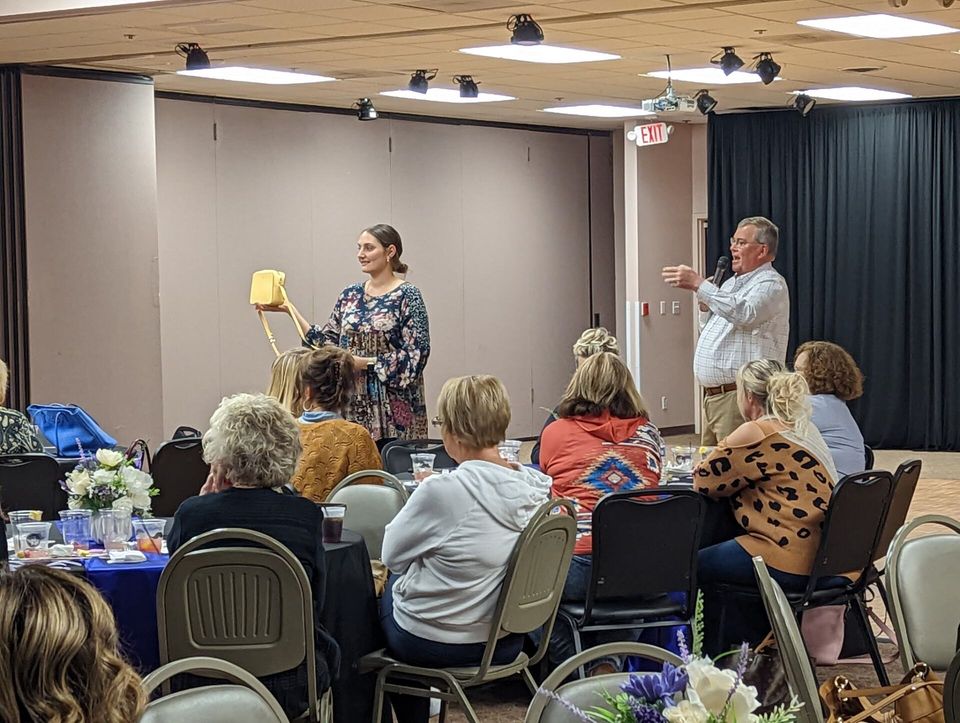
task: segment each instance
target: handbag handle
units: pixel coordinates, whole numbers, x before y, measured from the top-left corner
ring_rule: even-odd
[[[838,687],[837,694],[839,698],[845,700],[860,699],[864,709],[859,713],[849,718],[844,718],[842,723],[859,723],[911,693],[925,687],[936,686],[943,686],[942,681],[914,681],[896,686],[868,689],[852,689],[848,691]],[[870,702],[866,695],[878,695],[891,690],[894,691],[876,703]]]
[[[285,288],[281,285],[280,290],[284,303],[288,308],[287,313],[293,321],[300,337],[304,344],[308,344],[305,335],[305,333],[301,327],[296,315],[299,313],[286,294]],[[281,355],[276,343],[276,339],[262,310],[257,309],[265,333],[277,357]]]

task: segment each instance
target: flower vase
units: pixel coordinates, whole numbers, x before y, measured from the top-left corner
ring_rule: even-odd
[[[132,530],[131,513],[112,509],[104,509],[94,513],[91,519],[91,534],[94,540],[102,545],[107,550],[113,549],[120,550],[125,548],[125,544],[131,537]]]

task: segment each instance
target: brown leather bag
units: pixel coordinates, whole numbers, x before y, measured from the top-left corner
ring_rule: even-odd
[[[891,706],[896,719],[903,723],[944,723],[943,700],[943,683],[936,677],[925,663],[918,663],[904,678],[900,685],[873,688],[857,689],[843,676],[829,679],[820,686],[819,694],[829,712],[828,723],[883,723],[891,719],[891,713],[883,711]],[[884,696],[880,701],[872,702],[869,696]]]

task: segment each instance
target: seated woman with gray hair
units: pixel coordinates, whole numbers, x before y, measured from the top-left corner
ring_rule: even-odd
[[[177,510],[168,540],[168,547],[171,554],[192,537],[220,528],[241,528],[266,534],[288,548],[303,566],[313,591],[318,687],[320,692],[327,689],[339,666],[339,647],[322,627],[320,614],[324,603],[325,576],[321,509],[307,499],[280,494],[279,490],[291,479],[301,453],[299,430],[293,416],[275,399],[262,394],[240,394],[224,398],[211,418],[208,431],[203,435],[203,455],[211,471],[198,496],[185,500]],[[285,672],[266,677],[262,681],[292,718],[307,709],[306,663],[293,673]]]

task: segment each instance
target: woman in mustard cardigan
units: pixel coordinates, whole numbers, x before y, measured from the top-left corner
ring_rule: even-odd
[[[334,487],[347,476],[358,471],[383,468],[376,445],[366,428],[344,418],[355,390],[356,379],[351,353],[336,346],[325,346],[307,355],[301,366],[301,385],[304,411],[299,419],[301,444],[304,450],[291,483],[301,495],[316,502],[322,502]],[[370,482],[378,482],[378,478],[370,478]]]

